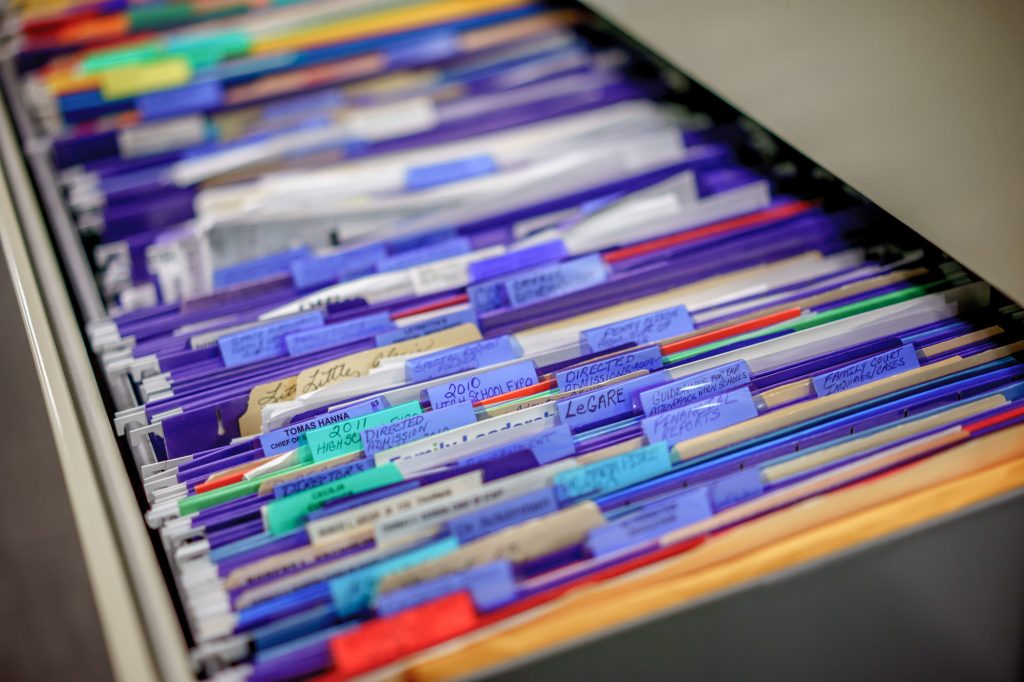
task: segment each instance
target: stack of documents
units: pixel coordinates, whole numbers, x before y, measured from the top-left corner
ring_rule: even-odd
[[[107,373],[126,378],[136,403],[113,420],[135,454],[150,525],[168,557],[199,666],[228,680],[345,679],[379,669],[437,678],[470,673],[618,624],[693,596],[680,577],[728,561],[753,561],[756,549],[796,542],[797,533],[879,509],[1024,456],[1024,342],[1014,315],[986,285],[925,245],[907,245],[883,213],[852,198],[824,200],[758,164],[744,126],[688,108],[635,54],[599,35],[585,10],[521,0],[318,0],[307,2],[28,3],[17,18],[22,40],[17,62],[33,119],[48,135],[67,208],[90,248],[112,318],[88,330]],[[636,599],[607,611],[625,593]]]

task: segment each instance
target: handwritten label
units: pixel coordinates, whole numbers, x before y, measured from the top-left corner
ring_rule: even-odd
[[[470,271],[471,281],[476,282],[501,277],[517,271],[561,260],[569,254],[562,240],[551,240],[528,248],[514,250],[500,256],[479,261],[470,265]]]
[[[402,475],[394,465],[385,465],[380,467],[374,467],[311,489],[271,501],[265,508],[267,529],[274,536],[280,535],[299,527],[306,519],[309,513],[334,500],[372,490],[403,481]]]
[[[336,410],[333,410],[261,435],[259,439],[264,453],[267,457],[291,450],[306,444],[306,432],[331,425],[343,421],[375,412],[390,407],[388,401],[381,395],[362,402]]]
[[[250,364],[286,355],[285,337],[293,333],[323,326],[323,318],[320,312],[314,311],[279,320],[237,333],[224,336],[217,341],[225,366],[231,368]]]
[[[662,359],[660,347],[650,347],[598,360],[579,366],[560,371],[556,375],[559,391],[571,391],[601,383],[613,378],[641,370],[655,371],[662,369]]]
[[[492,157],[488,154],[479,154],[450,161],[409,168],[406,175],[406,190],[418,190],[489,174],[494,172],[497,167]]]
[[[668,446],[663,442],[658,442],[624,454],[558,474],[555,478],[555,489],[560,502],[564,503],[586,498],[599,496],[623,489],[666,473],[672,469],[672,461]]]
[[[261,411],[265,406],[294,399],[296,395],[296,377],[288,377],[258,385],[250,390],[245,413],[238,420],[240,435],[244,436],[260,434],[262,426]]]
[[[556,405],[561,419],[575,430],[597,423],[628,416],[633,413],[633,400],[638,393],[664,380],[664,372],[658,372],[601,388],[557,401]]]
[[[513,276],[505,283],[506,293],[512,307],[517,308],[547,300],[597,285],[607,280],[609,269],[598,253],[562,263],[537,268]]]
[[[476,341],[482,338],[475,325],[463,324],[423,336],[341,357],[303,370],[297,377],[296,389],[299,394],[303,394],[350,379],[366,375],[372,369],[377,368],[385,359],[437,350]]]
[[[552,513],[560,507],[553,488],[549,486],[460,516],[447,522],[447,530],[456,536],[462,545],[466,543],[506,527],[540,516]]]
[[[383,519],[413,510],[422,506],[459,495],[480,487],[483,481],[482,471],[473,471],[399,494],[310,521],[306,527],[311,542],[315,545],[328,545],[339,541],[348,534],[358,529],[367,529],[371,538],[375,524]]]
[[[553,427],[557,413],[552,406],[543,405],[530,410],[495,418],[483,420],[449,432],[443,432],[432,437],[411,443],[379,453],[374,457],[378,462],[401,461],[406,460],[427,462],[427,466],[436,458],[427,456],[436,453],[443,455],[462,447],[471,447],[479,443],[486,443],[488,439],[508,436],[513,430],[526,429],[531,433],[537,432],[546,427]]]
[[[406,587],[379,595],[375,605],[378,614],[384,616],[391,615],[459,591],[468,591],[478,611],[488,611],[511,601],[516,597],[515,578],[512,565],[508,560],[500,560]]]
[[[914,347],[909,343],[897,349],[883,353],[812,378],[812,383],[817,396],[826,396],[907,371],[918,368],[919,364]]]
[[[379,333],[391,330],[395,327],[388,312],[384,311],[311,330],[287,335],[284,340],[289,355],[294,356],[311,353],[328,348],[346,345],[361,340],[370,338]]]
[[[406,364],[406,380],[411,383],[417,383],[477,368],[481,368],[522,357],[522,350],[517,341],[511,336],[508,335],[476,342],[409,359]]]
[[[532,452],[540,465],[545,465],[570,456],[576,453],[576,446],[570,427],[564,423],[553,428],[516,440],[512,442],[460,460],[459,464],[478,464],[505,456],[514,452],[526,450]]]
[[[334,610],[338,618],[348,618],[367,608],[375,595],[380,579],[388,574],[402,571],[453,552],[459,547],[455,538],[448,537],[383,560],[377,563],[357,570],[332,580],[328,583]]]
[[[376,526],[375,537],[379,546],[390,544],[408,537],[442,530],[446,522],[472,511],[493,505],[501,501],[513,498],[544,487],[558,474],[576,466],[574,462],[560,462],[546,467],[533,469],[488,483],[477,490],[429,505],[424,506],[410,512],[381,520]]]
[[[726,508],[761,495],[764,489],[759,468],[753,467],[725,477],[709,485],[709,493],[711,504],[716,512]]]
[[[221,268],[214,271],[214,289],[220,289],[255,280],[264,279],[272,275],[287,272],[292,261],[309,256],[309,248],[304,247],[287,251]]]
[[[701,401],[643,419],[641,423],[643,430],[649,441],[668,441],[673,444],[730,426],[758,416],[758,412],[748,388],[741,388],[707,400]]]
[[[469,253],[472,249],[471,243],[465,237],[456,237],[447,240],[434,243],[406,251],[379,261],[377,265],[378,272],[389,272]]]
[[[645,415],[650,416],[713,397],[729,390],[745,386],[750,383],[751,374],[747,362],[740,360],[701,372],[686,376],[667,384],[640,393],[638,397]]]
[[[530,386],[537,382],[536,369],[532,361],[525,361],[468,377],[459,379],[428,388],[426,392],[432,407],[438,409],[462,402],[476,402]]]
[[[641,345],[668,338],[685,334],[694,330],[693,321],[685,306],[672,307],[595,328],[585,330],[581,332],[581,341],[593,353],[629,344]]]
[[[435,317],[387,332],[375,336],[376,345],[383,346],[406,340],[459,325],[466,324],[476,324],[477,319],[473,311],[464,310]]]
[[[382,243],[374,243],[337,253],[316,257],[308,257],[295,260],[288,265],[296,288],[305,289],[322,286],[363,274],[375,272],[377,262],[388,256],[386,248]]]
[[[510,527],[462,547],[450,555],[388,577],[382,581],[382,588],[386,591],[504,558],[516,564],[525,562],[583,542],[588,532],[605,521],[596,503],[584,502],[528,523]]]
[[[638,543],[651,539],[689,524],[695,523],[711,516],[712,512],[706,489],[702,488],[651,504],[619,520],[597,528],[590,532],[586,545],[593,555],[602,555]]]
[[[470,304],[477,315],[509,306],[504,282],[499,280],[474,284],[466,289]]]
[[[362,450],[361,432],[367,429],[408,418],[421,413],[422,409],[418,401],[412,401],[380,411],[343,421],[307,432],[306,436],[314,461],[318,462]]]
[[[371,468],[375,465],[372,460],[364,458],[345,463],[339,466],[278,484],[273,489],[274,498],[282,498],[321,486]]]
[[[469,403],[462,403],[446,408],[412,416],[405,419],[364,430],[361,435],[364,453],[369,456],[381,451],[459,427],[476,422],[475,412]]]

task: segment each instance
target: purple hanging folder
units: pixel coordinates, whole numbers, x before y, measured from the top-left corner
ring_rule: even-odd
[[[776,231],[751,236],[743,242],[719,246],[713,245],[686,258],[661,262],[648,268],[616,274],[608,282],[584,290],[515,309],[500,309],[480,316],[481,327],[488,336],[514,333],[523,329],[557,320],[564,316],[564,309],[572,309],[580,314],[621,302],[630,300],[719,274],[773,260],[798,255],[819,246],[813,233],[810,241],[801,233],[791,234],[788,226],[782,225]],[[815,233],[823,227],[812,228]]]
[[[447,124],[443,123],[431,131],[373,145],[367,153],[378,154],[452,141],[588,110],[604,105],[645,96],[644,91],[630,84],[615,82],[592,90],[566,94],[543,103],[534,102],[504,110],[498,115],[489,112],[479,119],[457,120]],[[148,168],[140,171],[144,176],[131,186],[131,194],[108,191],[108,200],[121,203],[109,203],[103,210],[104,232],[112,238],[122,238],[143,229],[152,229],[186,221],[194,217],[193,207],[194,189],[169,188],[167,176],[158,169]],[[118,182],[126,187],[129,179],[119,178]]]
[[[188,445],[194,437],[197,443],[206,447],[212,447],[238,435],[237,428],[237,419],[246,408],[247,393],[243,396],[239,396],[230,399],[226,402],[204,408],[201,414],[195,412],[174,416],[164,421],[165,444],[171,457],[187,453],[191,450],[199,449]],[[167,408],[169,404],[163,404],[152,408],[162,410]],[[290,376],[286,371],[279,376]],[[260,377],[262,381],[271,377]],[[222,421],[218,423],[218,413]]]

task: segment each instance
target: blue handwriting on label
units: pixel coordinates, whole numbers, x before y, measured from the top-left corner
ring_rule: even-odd
[[[623,418],[633,413],[633,402],[636,395],[649,387],[664,381],[664,372],[658,372],[650,375],[640,377],[557,401],[557,407],[561,420],[576,430],[601,422],[617,418]]]
[[[303,247],[289,251],[281,252],[257,259],[242,262],[215,270],[214,275],[214,289],[220,289],[251,281],[265,279],[273,275],[289,271],[290,262],[309,256],[309,248]]]
[[[706,488],[701,488],[665,499],[645,506],[641,509],[619,520],[594,529],[588,535],[587,546],[594,555],[600,555],[651,539],[690,524],[695,523],[711,516],[712,512]]]
[[[405,419],[364,430],[361,434],[364,453],[370,457],[377,452],[476,422],[475,411],[470,403],[461,403],[446,408],[416,415]]]
[[[514,309],[592,287],[607,280],[609,269],[598,253],[564,262],[532,269],[510,277],[505,283],[506,292],[510,303]]]
[[[266,323],[254,328],[223,336],[218,339],[218,345],[226,367],[236,367],[286,355],[285,337],[293,333],[323,326],[323,316],[318,310]]]
[[[406,190],[419,190],[485,175],[495,172],[497,168],[493,158],[488,154],[480,154],[439,163],[408,168],[406,179]]]
[[[477,282],[502,277],[514,272],[554,262],[560,261],[568,255],[567,249],[561,240],[551,240],[540,244],[522,249],[510,251],[504,254],[474,262],[469,265],[470,282]]]
[[[511,336],[504,336],[473,342],[410,359],[406,361],[406,382],[416,383],[466,371],[485,367],[512,360],[522,356],[522,350],[516,340]]]
[[[504,281],[496,281],[484,282],[467,287],[466,292],[469,298],[470,304],[477,315],[508,306],[509,304]]]
[[[293,281],[297,289],[307,289],[375,272],[377,262],[388,256],[386,247],[379,243],[375,243],[324,256],[302,258],[292,261],[289,266]]]
[[[442,383],[427,389],[427,395],[433,409],[438,409],[462,402],[476,402],[530,386],[537,383],[536,369],[532,361],[524,361],[476,375]]]
[[[733,505],[761,495],[764,489],[759,468],[753,467],[725,477],[709,485],[709,494],[712,506],[716,512]]]
[[[265,456],[277,455],[297,448],[306,444],[305,432],[388,408],[391,404],[382,396],[378,396],[356,404],[327,412],[264,434],[260,435],[259,440]]]
[[[477,320],[476,315],[470,310],[463,310],[435,317],[387,332],[377,335],[375,339],[376,346],[383,346],[414,338],[459,325],[469,323],[476,324]]]
[[[371,338],[375,335],[396,328],[388,311],[382,311],[307,331],[290,334],[284,338],[289,355],[294,356],[311,353],[328,348],[343,346],[358,341]]]
[[[555,476],[554,483],[560,503],[565,503],[584,498],[596,497],[620,490],[661,475],[670,471],[672,467],[672,460],[667,444],[661,441],[611,458],[559,473]]]
[[[645,415],[650,416],[713,397],[729,390],[748,385],[750,381],[751,374],[746,362],[741,360],[730,363],[684,377],[661,386],[640,393],[638,397]]]
[[[640,345],[685,334],[694,330],[693,322],[685,306],[676,306],[595,328],[581,331],[581,341],[592,352],[598,352],[632,343]]]
[[[826,396],[907,371],[918,368],[919,364],[914,347],[909,343],[897,349],[883,353],[812,378],[812,383],[817,396]]]
[[[375,595],[380,579],[390,574],[402,571],[453,552],[458,548],[458,541],[453,537],[448,537],[383,560],[329,581],[328,585],[335,613],[340,618],[348,618],[366,609]]]
[[[649,347],[605,358],[579,366],[560,371],[556,375],[559,391],[566,392],[598,384],[613,378],[642,370],[656,371],[662,369],[662,359],[660,347]]]
[[[373,467],[374,463],[372,459],[365,458],[352,461],[332,468],[278,484],[273,487],[274,498],[281,498],[329,483]]]
[[[459,516],[447,522],[447,528],[463,544],[497,531],[503,528],[534,518],[552,513],[560,508],[553,487],[546,487],[514,498],[508,499]]]
[[[446,240],[402,252],[381,260],[377,264],[377,272],[386,272],[399,270],[426,263],[440,260],[469,253],[472,249],[470,241],[463,237],[455,237]]]
[[[704,401],[698,402],[650,417],[642,420],[642,428],[649,441],[668,441],[672,444],[691,438],[713,432],[758,416],[758,412],[748,388],[741,388]]]

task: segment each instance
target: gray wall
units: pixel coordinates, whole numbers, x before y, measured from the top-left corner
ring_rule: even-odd
[[[1024,302],[1024,65],[1024,1],[1010,0],[592,0],[588,2],[707,86],[847,182],[1019,302]]]

